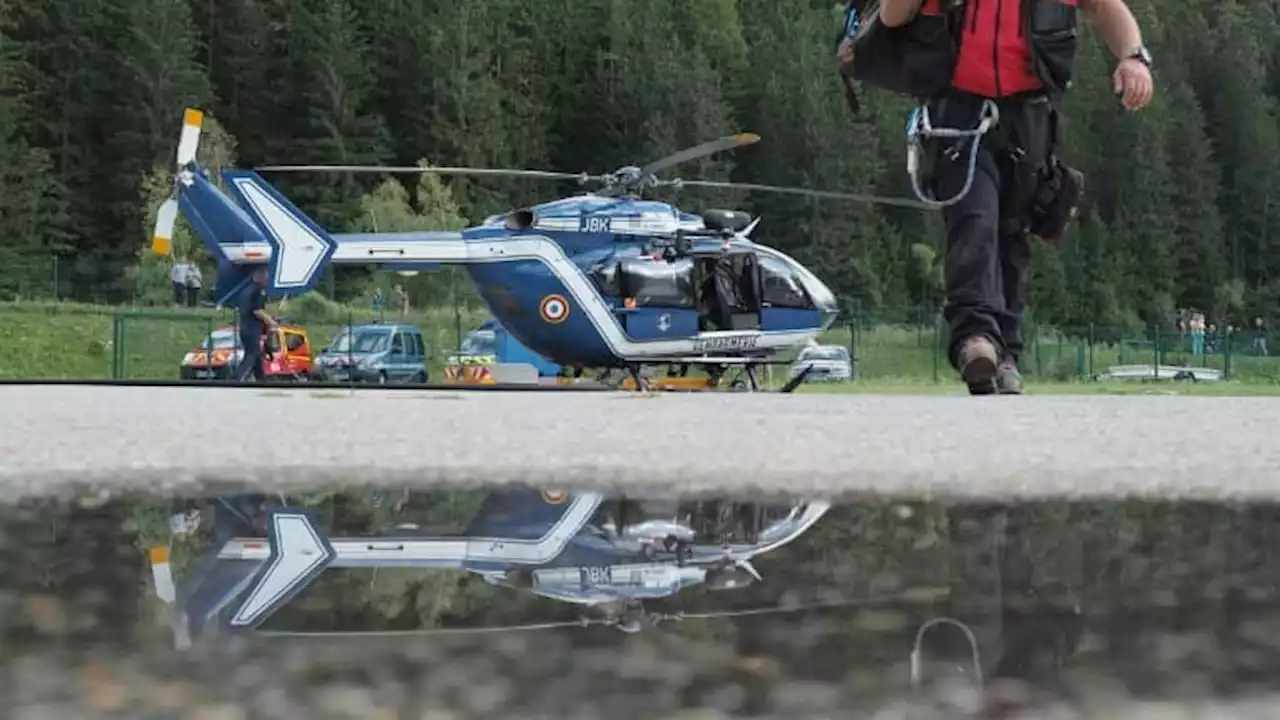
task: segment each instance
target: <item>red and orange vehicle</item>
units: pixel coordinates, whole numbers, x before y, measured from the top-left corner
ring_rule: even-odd
[[[312,376],[313,354],[306,329],[296,324],[282,323],[262,336],[263,361],[266,378],[276,380],[305,381]],[[185,354],[180,365],[180,377],[185,380],[230,379],[244,355],[237,326],[231,325],[214,329],[202,343]]]

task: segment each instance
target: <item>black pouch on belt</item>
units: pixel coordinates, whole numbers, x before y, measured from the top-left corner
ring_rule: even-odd
[[[1050,244],[1056,244],[1064,238],[1071,221],[1075,219],[1084,190],[1085,182],[1083,173],[1062,163],[1055,155],[1050,157],[1040,172],[1037,185],[1032,199],[1029,228],[1030,232]]]

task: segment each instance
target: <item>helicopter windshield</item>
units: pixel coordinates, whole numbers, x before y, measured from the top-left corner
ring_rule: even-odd
[[[218,330],[207,336],[202,345],[202,349],[228,349],[238,347],[238,339],[235,333],[229,330]]]
[[[369,353],[380,352],[386,349],[390,335],[390,331],[386,329],[371,329],[367,330],[358,330],[353,333],[345,331],[339,334],[330,347],[330,352],[345,353]]]
[[[847,349],[841,346],[820,346],[807,348],[801,353],[801,359],[815,361],[822,360],[845,361],[849,361],[849,354]]]
[[[464,340],[459,352],[466,355],[491,355],[496,354],[496,336],[493,330],[477,330],[470,333]]]
[[[774,307],[806,309],[814,306],[793,269],[779,259],[763,254],[759,257],[761,269],[762,291],[763,301]]]

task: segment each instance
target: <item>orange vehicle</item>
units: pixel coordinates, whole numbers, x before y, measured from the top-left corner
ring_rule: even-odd
[[[263,364],[267,378],[275,380],[306,381],[312,376],[313,354],[306,329],[293,323],[281,323],[278,327],[262,336]],[[185,380],[230,379],[243,357],[243,349],[240,345],[237,325],[231,325],[217,328],[205,338],[201,345],[186,353],[181,362],[180,377]]]

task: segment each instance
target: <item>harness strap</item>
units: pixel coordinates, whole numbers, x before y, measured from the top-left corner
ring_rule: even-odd
[[[976,128],[967,130],[955,128],[939,128],[932,125],[927,102],[923,103],[912,110],[907,120],[907,170],[911,180],[912,189],[919,201],[930,207],[937,208],[947,207],[960,201],[970,191],[976,172],[977,157],[983,136],[999,123],[999,108],[995,102],[989,99],[984,101],[979,123]],[[954,196],[946,200],[938,200],[922,189],[919,176],[919,156],[922,151],[923,140],[938,138],[971,139],[967,163],[966,180],[961,190]]]

